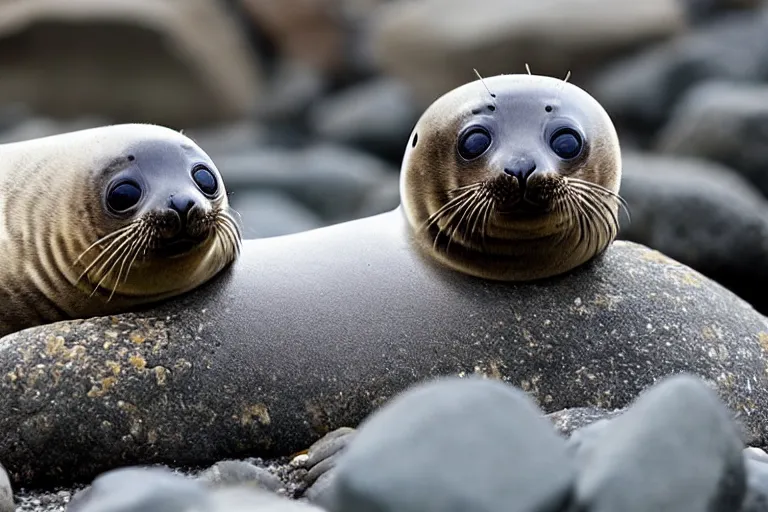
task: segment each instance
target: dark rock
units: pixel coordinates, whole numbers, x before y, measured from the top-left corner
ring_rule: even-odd
[[[283,485],[280,479],[266,469],[259,467],[244,461],[232,460],[219,462],[200,474],[198,478],[203,481],[216,486],[243,484],[260,487],[267,490],[276,491],[280,489]]]
[[[15,507],[13,493],[10,481],[6,472],[2,465],[0,465],[0,512],[15,512]]]
[[[684,4],[687,8],[689,19],[697,23],[708,21],[731,11],[735,11],[753,9],[763,4],[763,0],[684,0]]]
[[[467,379],[449,378],[418,385],[396,397],[365,421],[340,459],[325,508],[332,512],[371,510],[381,511],[468,510],[548,511],[561,509],[568,501],[574,470],[565,448],[565,441],[557,435],[530,398],[520,390],[496,380],[472,377]]]
[[[302,479],[304,484],[303,497],[314,503],[323,503],[328,497],[335,475],[334,469],[339,459],[356,435],[356,430],[349,427],[342,427],[327,434],[317,441],[308,449],[306,461],[302,465],[308,470]]]
[[[304,121],[304,117],[313,103],[319,100],[328,87],[327,79],[315,69],[300,62],[289,60],[283,60],[278,65],[270,80],[269,86],[258,106],[257,111],[258,118],[269,124],[290,122],[295,123],[300,123]]]
[[[34,2],[0,2],[0,77],[0,97],[4,102],[21,102],[40,115],[65,118],[87,115],[102,115],[116,122],[149,122],[181,128],[240,119],[250,113],[259,94],[261,73],[259,62],[250,50],[237,25],[220,3],[207,0],[167,0],[161,3],[106,0],[84,4],[54,0],[39,0]]]
[[[420,114],[407,87],[398,80],[389,78],[377,78],[342,91],[324,99],[313,107],[309,115],[309,124],[314,133],[322,139],[359,147],[392,162],[400,163],[404,151],[403,142],[408,140],[411,131]]]
[[[565,409],[548,414],[547,416],[553,423],[558,432],[565,436],[572,436],[574,432],[584,428],[594,423],[612,418],[621,414],[622,410],[609,411],[604,409],[592,407],[580,407]]]
[[[368,154],[335,144],[317,144],[301,150],[265,148],[220,158],[215,162],[230,190],[253,188],[272,190],[282,192],[306,205],[328,222],[336,222],[352,218],[362,208],[370,191],[375,189],[392,176],[397,174],[397,169]]]
[[[190,510],[211,511],[211,499],[207,489],[203,484],[164,468],[144,467],[130,467],[109,471],[97,477],[90,487],[75,495],[67,508],[68,512],[186,512]]]
[[[231,206],[239,213],[242,223],[242,235],[244,239],[264,238],[299,232],[320,227],[325,224],[319,216],[302,204],[280,192],[241,189],[241,191],[234,190],[230,198]]]
[[[524,63],[529,63],[533,73],[564,77],[569,69],[573,72],[575,82],[616,57],[681,32],[686,28],[686,13],[679,0],[591,0],[575,2],[571,0],[485,0],[480,7],[468,7],[464,0],[399,0],[387,3],[374,17],[370,38],[373,58],[386,75],[397,77],[407,83],[420,103],[427,103],[454,88],[476,78],[472,70],[477,69],[484,77],[506,73],[525,73]],[[562,16],[552,16],[559,12],[568,12]]]
[[[697,158],[666,156],[638,153],[624,153],[623,158],[623,173],[621,194],[627,201],[631,215],[631,223],[623,223],[619,237],[649,246],[699,271],[727,287],[762,311],[768,311],[768,301],[762,291],[768,284],[768,203],[753,186],[740,176],[724,166]],[[716,336],[712,331],[705,336]]]
[[[689,88],[704,81],[715,79],[729,79],[737,81],[759,81],[768,78],[768,10],[762,9],[754,12],[742,12],[726,15],[692,32],[654,46],[638,54],[609,65],[586,87],[606,109],[621,130],[627,129],[647,136],[654,133],[667,121],[676,103]]]
[[[576,509],[598,512],[621,511],[673,511],[677,512],[730,511],[739,510],[746,491],[746,477],[739,433],[726,408],[718,399],[717,395],[700,380],[688,375],[679,375],[664,380],[641,395],[626,413],[611,421],[600,435],[592,438],[595,442],[582,445],[577,456],[579,472],[575,488]]]
[[[245,241],[241,258],[227,272],[195,291],[144,312],[41,326],[0,338],[0,409],[14,413],[0,416],[0,457],[13,481],[30,485],[90,478],[116,464],[168,463],[200,466],[231,458],[287,456],[305,449],[325,434],[343,426],[354,427],[387,399],[416,383],[435,376],[479,374],[501,379],[528,391],[547,413],[571,407],[624,408],[643,389],[668,374],[687,371],[708,379],[747,426],[751,445],[763,447],[768,429],[768,382],[764,349],[768,344],[768,320],[734,294],[695,271],[647,248],[626,242],[615,242],[603,258],[561,277],[535,283],[507,284],[475,279],[432,266],[415,254],[387,215],[358,222],[356,231],[337,226],[282,237]]]
[[[768,102],[768,85],[724,82],[706,82],[693,88],[685,94],[672,112],[671,118],[658,136],[656,148],[659,152],[676,155],[693,156],[718,162],[739,172],[759,189],[764,195],[768,196]]]
[[[266,128],[248,119],[237,122],[197,129],[183,131],[184,134],[192,139],[215,161],[230,154],[251,151],[264,145],[268,136]]]
[[[764,459],[757,459],[747,455],[745,458],[745,464],[747,475],[747,494],[740,512],[763,512],[768,511],[768,462]]]

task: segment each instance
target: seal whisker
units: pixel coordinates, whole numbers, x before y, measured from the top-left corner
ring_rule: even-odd
[[[154,229],[150,227],[146,229],[141,235],[139,242],[136,246],[135,252],[128,266],[124,280],[124,282],[127,282],[127,279],[133,265],[138,256],[147,245],[149,241],[154,235]]]
[[[125,240],[130,238],[135,230],[138,229],[138,225],[134,224],[130,225],[131,230],[125,230],[119,237],[114,240],[95,257],[86,267],[78,277],[77,282],[81,281],[103,258],[112,254],[113,248],[116,244],[120,244]]]
[[[487,201],[489,200],[485,194],[482,195],[478,194],[475,201],[476,204],[473,208],[469,218],[467,220],[468,233],[464,236],[469,240],[474,240],[477,233],[477,227],[484,207]],[[474,216],[474,220],[470,227],[470,222]]]
[[[79,263],[83,256],[100,244],[105,242],[110,239],[134,228],[134,223],[124,227],[110,233],[104,236],[97,240],[82,252],[80,254],[74,262],[73,265]]]
[[[479,185],[475,184],[470,187],[462,187],[462,193],[454,197],[445,204],[439,209],[428,217],[424,227],[428,229],[436,222],[438,221],[446,214],[450,211],[461,206],[462,201],[468,197],[476,193],[476,191],[479,187]]]
[[[469,227],[469,222],[471,218],[471,212],[473,212],[479,202],[479,195],[476,193],[468,199],[464,208],[463,211],[464,212],[455,225],[450,235],[449,244],[450,240],[454,238],[457,232],[463,224],[467,228]],[[464,238],[468,241],[467,230],[468,229],[463,229]]]
[[[94,295],[105,280],[111,274],[115,267],[120,261],[125,247],[132,242],[135,237],[135,233],[133,231],[128,238],[114,250],[102,265],[97,272],[97,276],[102,276],[91,293],[90,298]],[[108,270],[104,272],[106,267],[114,258],[114,260]]]
[[[617,201],[627,216],[628,221],[631,222],[631,217],[628,204],[624,198],[619,194],[598,184],[572,177],[568,177],[566,180],[568,184],[577,187],[587,188],[591,190],[597,190],[611,197]]]
[[[132,243],[121,257],[121,261],[119,269],[110,293],[107,299],[107,303],[111,301],[118,287],[126,264],[133,253],[138,254],[142,243],[144,239],[146,231],[139,230],[138,234],[135,235]],[[130,271],[130,264],[127,270]],[[128,273],[126,275],[126,283]]]
[[[603,245],[609,240],[615,237],[616,230],[615,217],[609,219],[606,215],[607,206],[602,202],[594,200],[594,196],[581,192],[574,191],[572,197],[577,200],[579,205],[585,213],[584,217],[589,220],[590,227],[597,230],[597,240],[598,246]],[[590,216],[585,214],[590,212]]]

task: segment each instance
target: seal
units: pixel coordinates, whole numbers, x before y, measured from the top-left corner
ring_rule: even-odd
[[[0,269],[0,335],[54,321],[118,313],[187,292],[212,278],[236,258],[241,246],[241,226],[229,204],[223,180],[209,156],[187,136],[165,127],[141,124],[123,124],[84,130],[0,146],[0,250],[4,261]]]
[[[625,205],[618,193],[621,179],[621,156],[618,138],[613,123],[601,105],[583,89],[556,78],[524,75],[501,75],[463,85],[438,98],[420,117],[411,135],[411,144],[407,147],[401,169],[401,205],[420,249],[452,269],[482,278],[506,281],[527,281],[562,274],[601,254],[618,235],[618,208]]]

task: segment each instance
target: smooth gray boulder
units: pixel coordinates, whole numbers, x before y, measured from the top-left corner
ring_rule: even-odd
[[[658,379],[683,370],[703,377],[741,418],[754,445],[763,447],[768,417],[768,387],[764,349],[768,346],[768,320],[734,294],[690,268],[645,247],[617,241],[602,258],[559,278],[519,285],[483,281],[439,268],[416,255],[386,215],[370,219],[351,244],[349,226],[339,225],[290,236],[246,241],[240,261],[214,281],[183,297],[142,313],[59,323],[25,330],[0,339],[0,409],[14,413],[0,416],[0,458],[14,481],[28,484],[90,479],[115,465],[161,463],[208,465],[227,458],[284,456],[306,448],[326,433],[343,426],[354,427],[385,401],[417,382],[440,375],[485,375],[504,380],[528,392],[547,413],[570,407],[621,408]]]

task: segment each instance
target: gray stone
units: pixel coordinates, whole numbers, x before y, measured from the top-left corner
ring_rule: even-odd
[[[418,101],[426,103],[462,84],[475,79],[473,68],[485,76],[509,73],[524,73],[527,62],[535,74],[565,77],[567,71],[572,70],[574,82],[581,82],[587,72],[624,53],[680,32],[686,27],[686,12],[679,0],[538,0],[486,0],[481,4],[468,8],[465,0],[428,0],[420,1],[401,0],[388,3],[375,15],[371,32],[372,56],[386,74],[404,80],[412,89]]]
[[[355,426],[386,400],[419,381],[442,375],[485,375],[504,380],[530,393],[547,413],[574,406],[613,409],[624,407],[643,389],[668,374],[687,370],[711,382],[732,410],[741,414],[753,446],[764,447],[768,426],[768,378],[764,348],[768,345],[768,320],[730,291],[662,254],[628,242],[615,242],[602,258],[563,276],[536,283],[513,284],[484,281],[442,270],[415,254],[395,227],[398,221],[386,215],[360,222],[351,239],[349,226],[335,226],[289,236],[245,241],[240,259],[225,273],[192,293],[137,313],[39,326],[0,339],[0,409],[15,413],[0,416],[0,457],[13,481],[54,483],[72,479],[86,480],[113,466],[171,461],[180,466],[210,464],[243,453],[264,458],[294,454],[338,427]]]
[[[214,512],[324,512],[324,510],[305,502],[289,499],[268,491],[240,486],[217,489],[211,493],[211,506],[207,511]]]
[[[320,227],[326,224],[318,215],[299,202],[279,192],[242,189],[231,192],[230,200],[232,206],[238,213],[242,223],[242,235],[244,239],[266,238],[299,232]]]
[[[658,135],[655,149],[660,152],[674,155],[693,156],[718,162],[739,172],[759,189],[764,195],[768,196],[768,99],[768,85],[730,82],[706,82],[690,89],[681,99],[672,112],[671,118]]]
[[[201,512],[211,510],[211,500],[207,488],[202,484],[182,475],[173,473],[169,469],[150,467],[130,467],[109,471],[99,476],[92,482],[91,486],[74,497],[67,508],[68,512]]]
[[[731,11],[745,10],[754,8],[763,5],[763,0],[682,0],[688,11],[689,19],[697,23],[708,21]]]
[[[768,78],[768,10],[763,9],[753,12],[740,12],[721,17],[695,31],[655,45],[637,54],[609,65],[585,86],[607,110],[619,128],[647,135],[656,131],[667,121],[676,103],[689,88],[704,81],[715,79],[727,79],[739,81],[759,81]]]
[[[703,381],[688,375],[678,375],[664,380],[641,395],[627,412],[610,422],[600,436],[592,437],[595,442],[582,445],[577,456],[579,472],[575,487],[576,509],[604,512],[620,510],[630,512],[706,512],[739,510],[746,491],[746,476],[739,433],[726,407]]]
[[[268,130],[264,127],[249,119],[245,119],[236,122],[221,124],[190,130],[183,130],[184,135],[188,136],[198,144],[211,158],[215,162],[219,159],[231,154],[236,154],[242,152],[248,152],[261,147],[267,142]]]
[[[268,88],[263,99],[258,106],[256,114],[258,118],[268,123],[293,122],[303,122],[305,115],[312,104],[319,100],[328,87],[328,80],[317,70],[310,66],[294,60],[282,60],[277,63],[277,68],[272,74]]]
[[[728,168],[699,158],[657,155],[644,153],[628,152],[623,155],[623,173],[621,193],[628,203],[631,216],[631,223],[622,222],[620,237],[652,247],[716,280],[744,298],[762,311],[768,311],[768,302],[761,291],[768,285],[768,201],[746,180]]]
[[[3,101],[24,103],[39,115],[70,118],[85,115],[102,115],[116,122],[150,122],[183,128],[238,119],[248,115],[254,107],[259,96],[261,69],[238,26],[221,3],[208,0],[167,0],[163,2],[124,2],[120,0],[107,0],[84,2],[61,2],[57,0],[0,1],[0,97]]]
[[[271,473],[266,469],[256,466],[245,461],[231,460],[226,461],[220,461],[199,475],[199,479],[212,485],[219,487],[227,485],[241,485],[246,484],[259,487],[271,491],[278,491],[282,486],[282,482],[277,476]]]
[[[391,78],[376,78],[346,89],[315,104],[309,114],[309,126],[318,137],[334,142],[355,146],[378,155],[392,162],[400,162],[404,151],[404,141],[408,140],[410,133],[420,114],[408,88],[398,80]]]
[[[520,390],[493,379],[470,378],[462,379],[454,377],[420,384],[395,397],[363,423],[349,446],[340,458],[332,488],[324,507],[331,512],[374,510],[385,512],[472,510],[544,511],[559,510],[568,502],[575,469],[566,453],[564,438],[560,438],[530,398]]]
[[[768,463],[765,459],[761,460],[745,455],[745,464],[747,475],[747,493],[740,512],[763,512],[768,511]]]
[[[235,190],[249,188],[265,189],[282,192],[306,205],[328,222],[336,222],[352,218],[364,205],[368,194],[392,176],[397,174],[397,169],[379,159],[360,151],[330,143],[319,143],[300,150],[273,148],[265,148],[219,158],[216,163],[229,189]]]
[[[13,493],[10,481],[6,471],[0,463],[0,512],[15,512],[15,507]]]

